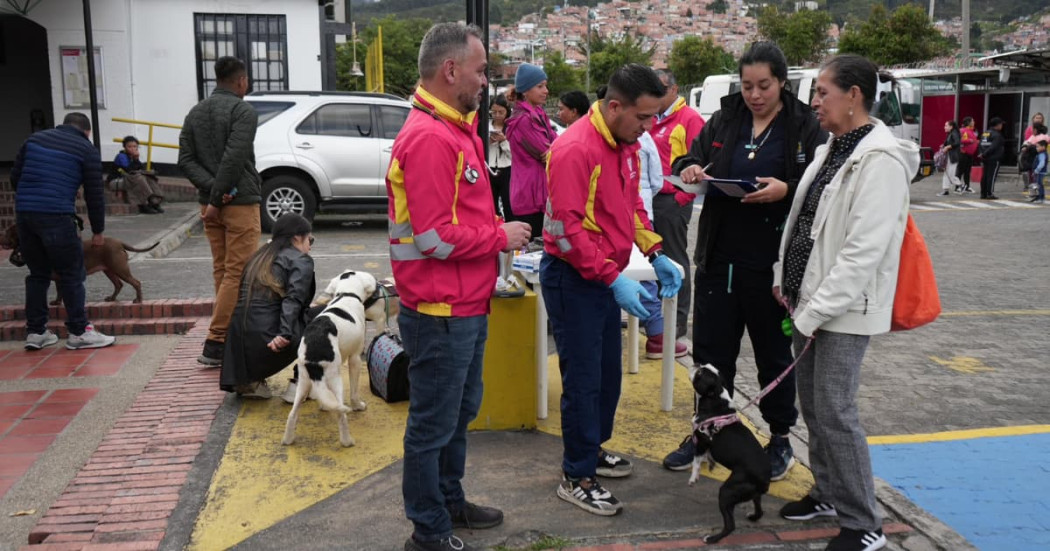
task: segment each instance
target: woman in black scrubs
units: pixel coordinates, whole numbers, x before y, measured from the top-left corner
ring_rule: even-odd
[[[787,312],[771,297],[772,267],[777,260],[782,231],[798,181],[813,158],[814,150],[828,138],[808,105],[798,100],[789,88],[786,57],[778,47],[766,41],[754,44],[738,63],[742,91],[722,98],[720,111],[714,113],[692,145],[689,154],[678,159],[672,168],[688,184],[707,178],[739,179],[754,182],[761,188],[741,198],[726,196],[709,187],[698,222],[692,339],[694,364],[713,364],[720,372],[731,394],[741,340],[746,326],[753,347],[760,386],[766,387],[792,363],[791,340],[781,328]],[[764,420],[770,425],[771,438],[768,447],[774,481],[784,478],[794,462],[793,452],[786,435],[797,419],[795,379],[792,373],[758,404]],[[675,471],[690,467],[695,449],[690,436],[664,460],[664,466]]]

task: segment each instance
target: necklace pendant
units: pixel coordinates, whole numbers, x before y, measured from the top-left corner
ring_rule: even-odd
[[[755,152],[753,151],[751,151],[748,155],[748,160],[754,160],[755,156]]]

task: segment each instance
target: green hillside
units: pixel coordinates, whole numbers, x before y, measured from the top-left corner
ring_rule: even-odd
[[[418,17],[438,21],[456,20],[465,18],[465,3],[461,0],[382,0],[375,3],[362,3],[354,0],[354,18],[364,26],[370,19],[392,14],[402,17]],[[971,20],[979,21],[1007,22],[1022,16],[1038,12],[1050,7],[1050,0],[971,0]],[[490,0],[490,23],[495,24],[511,24],[525,15],[550,9],[563,3],[555,0]],[[851,17],[866,18],[874,0],[818,0],[818,4],[828,8],[836,22],[842,23]],[[961,4],[959,0],[935,0],[935,15],[939,20],[960,16]],[[928,2],[901,0],[881,0],[891,10],[902,4],[916,3],[928,8]],[[572,0],[571,5],[596,5],[599,0]],[[783,5],[794,5],[794,0],[784,0]]]

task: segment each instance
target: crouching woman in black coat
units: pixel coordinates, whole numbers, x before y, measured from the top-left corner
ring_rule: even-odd
[[[313,241],[310,222],[300,215],[289,213],[280,217],[274,224],[271,240],[256,252],[247,264],[242,278],[238,300],[228,330],[220,379],[220,388],[247,398],[268,398],[272,396],[264,380],[295,362],[299,343],[305,326],[315,313],[308,308],[316,290],[313,259],[309,255]]]

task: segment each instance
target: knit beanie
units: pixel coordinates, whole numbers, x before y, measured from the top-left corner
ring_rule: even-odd
[[[515,77],[515,92],[520,94],[547,80],[547,76],[541,67],[527,63],[522,63],[518,68]]]

